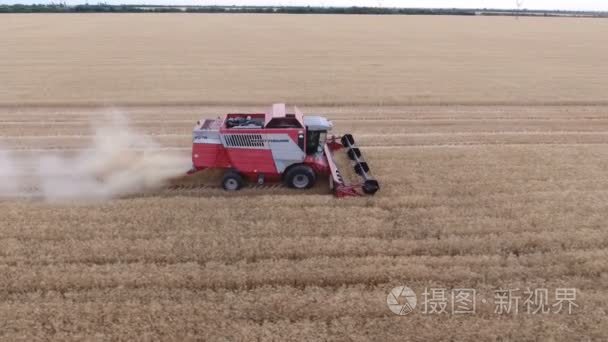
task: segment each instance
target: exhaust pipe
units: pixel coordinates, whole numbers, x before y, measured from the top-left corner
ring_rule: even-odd
[[[364,180],[362,187],[364,193],[372,195],[376,193],[380,189],[378,181],[371,176],[369,166],[366,161],[365,161],[359,148],[356,146],[354,138],[351,134],[346,134],[341,137],[341,142],[343,146],[347,148],[347,154],[349,158],[355,163],[354,168],[355,172]]]

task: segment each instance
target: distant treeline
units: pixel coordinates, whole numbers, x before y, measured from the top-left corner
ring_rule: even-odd
[[[146,13],[150,12],[161,13],[275,13],[302,14],[361,14],[384,15],[494,15],[517,16],[566,16],[589,17],[608,17],[608,13],[604,12],[543,11],[514,10],[472,9],[461,9],[399,8],[367,7],[322,7],[300,6],[281,6],[277,7],[265,6],[165,6],[143,5],[113,5],[102,3],[97,4],[69,5],[62,3],[56,4],[38,4],[26,5],[22,4],[6,5],[0,5],[0,13]]]
[[[454,10],[420,9],[392,8],[364,7],[326,7],[292,6],[269,7],[265,6],[163,6],[141,5],[112,5],[102,3],[93,5],[89,4],[69,6],[65,4],[43,4],[25,5],[21,4],[9,5],[0,5],[0,13],[92,13],[133,13],[156,12],[182,12],[205,13],[282,13],[305,14],[438,14],[475,15],[475,11],[454,9]]]

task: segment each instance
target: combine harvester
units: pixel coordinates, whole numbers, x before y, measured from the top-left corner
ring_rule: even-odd
[[[328,133],[332,128],[332,123],[324,117],[304,115],[295,107],[294,113],[287,113],[285,104],[274,104],[267,113],[230,113],[221,118],[198,121],[193,132],[192,169],[187,173],[191,174],[208,169],[223,169],[224,173],[221,184],[226,191],[235,191],[241,189],[247,181],[261,185],[267,182],[283,182],[289,187],[299,189],[307,189],[312,187],[320,176],[329,176],[329,186],[337,197],[372,195],[379,191],[379,183],[371,175],[369,166],[365,161],[351,134],[346,134],[340,137],[332,136],[328,137]],[[355,181],[346,179],[340,171],[334,158],[334,154],[341,150],[346,152],[356,173],[360,179]]]

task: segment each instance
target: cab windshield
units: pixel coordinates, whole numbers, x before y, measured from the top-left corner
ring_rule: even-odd
[[[326,131],[312,131],[308,130],[307,136],[306,153],[309,154],[314,154],[323,151],[323,147],[326,141],[327,133]]]

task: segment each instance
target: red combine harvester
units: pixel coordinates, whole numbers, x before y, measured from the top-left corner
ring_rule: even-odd
[[[230,113],[221,118],[198,121],[193,131],[192,168],[188,173],[192,173],[211,168],[226,170],[221,184],[225,190],[235,191],[241,188],[247,180],[261,185],[267,182],[284,182],[287,186],[298,189],[312,188],[319,176],[329,176],[330,189],[339,197],[375,194],[379,188],[379,183],[371,176],[369,166],[365,161],[351,134],[346,134],[340,137],[328,136],[333,124],[324,117],[304,115],[295,107],[294,113],[287,113],[285,104],[274,104],[267,113]],[[334,152],[345,149],[354,170],[361,180],[354,182],[344,179],[338,168],[334,159]]]

